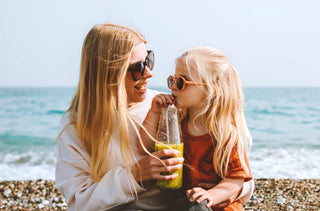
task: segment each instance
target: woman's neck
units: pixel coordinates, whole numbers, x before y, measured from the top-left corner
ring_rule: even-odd
[[[194,136],[199,136],[210,133],[205,122],[203,116],[198,117],[194,122],[193,120],[196,115],[196,109],[189,109],[187,119],[187,128],[189,133]]]

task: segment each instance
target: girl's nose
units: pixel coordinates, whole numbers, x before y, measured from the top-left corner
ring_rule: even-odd
[[[172,90],[178,90],[177,87],[176,82],[175,80],[172,84],[171,89]]]

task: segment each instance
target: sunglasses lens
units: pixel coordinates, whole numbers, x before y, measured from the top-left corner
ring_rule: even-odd
[[[130,68],[130,69],[132,73],[133,79],[136,81],[142,78],[144,71],[144,64],[140,62],[135,64],[131,67]]]
[[[182,89],[184,85],[184,80],[183,79],[179,77],[178,79],[177,77],[177,82],[176,83],[177,89],[182,90]]]
[[[169,83],[167,85],[169,86],[167,87],[171,89],[173,87],[174,81],[174,79],[171,75],[168,79],[167,83]]]
[[[130,71],[132,74],[133,80],[137,81],[141,79],[143,77],[145,69],[145,66],[148,66],[149,70],[152,70],[154,65],[154,54],[152,50],[148,51],[148,55],[145,61],[138,62],[133,64],[129,66],[128,71]]]
[[[148,57],[146,59],[146,63],[149,69],[152,70],[154,65],[154,55],[153,51],[148,51]]]

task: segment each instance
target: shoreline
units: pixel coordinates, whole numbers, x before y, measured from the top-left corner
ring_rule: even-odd
[[[320,210],[320,179],[283,179],[263,178],[255,179],[255,189],[252,197],[244,206],[244,210],[255,210],[259,209],[264,210]],[[10,181],[0,181],[0,210],[32,210],[36,209],[47,210],[67,210],[67,206],[63,197],[56,189],[52,180],[40,180]]]

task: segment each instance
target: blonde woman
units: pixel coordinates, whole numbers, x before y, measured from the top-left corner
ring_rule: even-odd
[[[230,63],[228,57],[218,50],[210,47],[201,47],[188,50],[176,60],[175,76],[169,76],[167,80],[168,86],[172,91],[172,95],[162,94],[157,95],[152,102],[152,106],[143,124],[154,135],[155,130],[152,126],[159,122],[160,108],[172,104],[184,110],[184,116],[182,117],[181,128],[184,145],[185,168],[183,184],[186,196],[179,199],[172,209],[189,210],[243,210],[242,202],[248,200],[253,190],[252,176],[246,153],[250,148],[252,141],[246,122],[243,110],[243,95],[240,80],[237,71]],[[150,148],[153,141],[143,138],[146,146]],[[246,193],[238,195],[246,187]]]
[[[179,169],[184,158],[170,158],[165,167],[157,158],[165,156],[175,157],[178,152],[174,150],[165,150],[144,156],[138,153],[135,146],[139,140],[137,132],[149,109],[153,98],[158,92],[146,89],[149,78],[153,75],[151,71],[154,63],[154,55],[152,51],[146,51],[146,39],[137,31],[128,27],[112,24],[101,24],[93,27],[87,35],[83,43],[79,81],[77,89],[70,106],[61,120],[60,133],[58,137],[59,149],[56,167],[56,187],[64,196],[67,202],[69,210],[78,210],[142,209],[146,210],[165,209],[169,204],[166,197],[171,196],[156,189],[149,188],[148,182],[157,179],[167,180],[174,179],[176,175],[161,175],[160,173]]]

